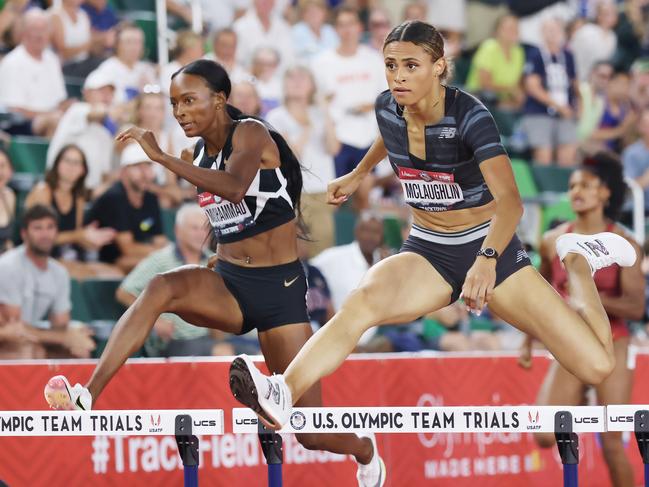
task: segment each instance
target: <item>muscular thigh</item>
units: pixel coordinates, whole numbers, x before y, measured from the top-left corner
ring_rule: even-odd
[[[603,347],[584,321],[534,268],[528,266],[512,274],[495,289],[488,307],[505,321],[540,340],[562,364],[574,364],[576,357],[575,351],[579,351],[582,355],[590,352],[594,354]]]
[[[189,323],[199,326],[217,329],[235,334],[241,331],[243,323],[243,316],[236,300],[226,287],[222,277],[217,273],[202,266],[185,266],[175,270],[167,272],[162,275],[171,292],[172,298],[168,311],[176,314]]]
[[[412,252],[404,252],[393,256],[382,261],[370,268],[355,291],[350,296],[342,308],[359,307],[374,316],[377,325],[383,324],[406,323],[450,304],[452,288],[425,258]]]

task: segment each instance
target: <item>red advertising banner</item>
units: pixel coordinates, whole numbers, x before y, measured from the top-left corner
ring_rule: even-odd
[[[532,371],[520,370],[513,356],[445,357],[432,355],[412,357],[386,356],[352,359],[324,382],[325,406],[445,406],[533,404],[548,364],[548,360],[536,358]],[[227,382],[229,362],[209,361],[183,362],[136,361],[125,364],[96,404],[96,409],[221,409],[225,411],[226,435],[201,437],[200,483],[211,486],[265,486],[267,476],[263,456],[256,435],[235,435],[231,433],[231,408],[239,406],[230,394]],[[458,433],[378,435],[379,446],[388,470],[387,487],[430,485],[445,487],[508,487],[542,487],[562,485],[561,462],[556,451],[538,449],[530,433]],[[140,436],[122,437],[98,436],[69,438],[0,437],[0,478],[11,487],[138,486],[182,486],[182,467],[173,436]],[[0,410],[45,410],[42,387],[53,374],[64,374],[73,382],[85,382],[94,367],[92,363],[44,362],[40,364],[0,366]],[[322,452],[307,451],[290,435],[284,441],[284,486],[356,486],[354,461],[349,457]],[[581,434],[580,486],[606,487],[610,485],[597,434]],[[639,355],[637,361],[633,403],[649,405],[649,390],[641,387],[649,376],[649,356]],[[626,446],[636,472],[636,484],[641,485],[642,466],[633,436],[628,434]]]

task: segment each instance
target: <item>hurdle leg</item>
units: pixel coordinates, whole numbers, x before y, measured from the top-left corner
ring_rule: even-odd
[[[272,430],[268,429],[259,421],[258,424],[258,434],[264,456],[265,456],[268,467],[268,487],[282,487],[283,484],[282,475],[283,453],[281,436]]]
[[[175,436],[178,448],[182,461],[184,469],[184,487],[198,487],[198,476],[199,454],[198,456],[199,441],[197,437],[192,434],[192,420],[190,415],[178,415],[175,419]]]
[[[573,432],[572,425],[572,414],[567,411],[558,411],[555,415],[555,438],[563,466],[563,471],[564,487],[578,487],[578,482],[579,445],[577,434]]]
[[[649,487],[649,410],[639,410],[634,413],[634,431],[639,450],[644,464],[644,486]]]

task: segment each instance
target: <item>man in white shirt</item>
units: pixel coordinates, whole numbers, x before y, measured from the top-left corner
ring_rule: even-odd
[[[88,163],[88,172],[85,183],[87,188],[94,190],[98,187],[106,175],[112,171],[113,167],[114,143],[113,138],[120,121],[113,103],[113,99],[115,82],[106,70],[92,72],[86,79],[83,86],[83,95],[84,101],[75,103],[70,107],[61,119],[49,145],[47,155],[47,168],[51,167],[56,156],[63,146],[73,143],[80,147],[84,154]]]
[[[17,134],[50,136],[67,106],[67,95],[59,58],[48,49],[51,37],[50,19],[43,10],[35,8],[27,11],[22,18],[21,43],[0,61],[0,105],[8,107],[10,111],[25,118],[25,123],[11,127],[9,132]]]
[[[236,58],[238,40],[236,32],[233,29],[226,27],[215,32],[212,39],[212,52],[205,55],[205,58],[217,62],[223,66],[227,71],[232,83],[235,83],[250,79],[252,75],[248,71],[247,72]]]
[[[357,10],[345,6],[337,8],[335,16],[335,27],[340,39],[339,48],[328,50],[315,57],[313,64],[313,72],[318,73],[319,90],[330,102],[331,115],[336,125],[336,135],[341,144],[341,149],[335,158],[336,178],[348,173],[356,167],[378,134],[374,113],[374,105],[377,95],[387,88],[382,56],[370,48],[361,44],[362,26]]]
[[[294,49],[292,39],[292,31],[290,26],[281,16],[274,14],[275,0],[254,0],[254,6],[248,10],[246,14],[234,22],[233,29],[238,35],[237,58],[243,66],[249,66],[254,52],[258,47],[274,47],[280,54],[283,69],[294,61]]]
[[[381,250],[383,242],[383,223],[379,216],[370,212],[365,212],[360,215],[354,230],[355,240],[350,244],[333,247],[325,250],[312,259],[310,263],[321,271],[330,289],[333,308],[335,313],[339,310],[351,292],[355,290],[368,269],[383,257]],[[364,344],[375,334],[375,328],[366,331],[359,343]]]

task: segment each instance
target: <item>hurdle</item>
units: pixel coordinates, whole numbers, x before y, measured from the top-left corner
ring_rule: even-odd
[[[183,465],[185,487],[198,487],[199,441],[197,435],[222,435],[224,431],[223,410],[189,409],[185,410],[113,410],[89,411],[0,411],[0,436],[133,436],[138,435],[175,436],[178,449]]]
[[[578,487],[579,448],[578,433],[605,433],[609,431],[625,431],[634,432],[644,466],[644,486],[649,487],[649,405],[573,406],[524,406],[429,407],[313,408],[294,408],[288,423],[277,433],[476,433],[487,432],[554,433],[563,467],[563,487]],[[236,408],[232,412],[233,433],[258,433],[269,468],[269,487],[282,487],[281,465],[282,461],[281,436],[262,427],[252,409]]]

